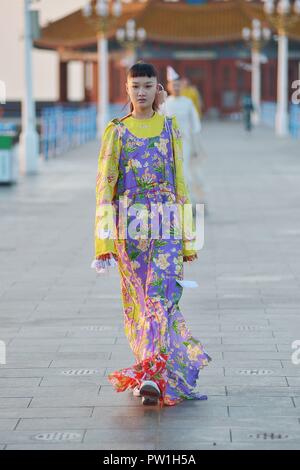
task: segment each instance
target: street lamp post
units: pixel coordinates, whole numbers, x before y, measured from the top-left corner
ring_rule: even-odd
[[[35,105],[33,97],[32,57],[32,31],[30,7],[31,5],[31,0],[24,0],[24,64],[25,86],[22,103],[22,128],[20,136],[20,168],[23,173],[30,174],[36,174],[38,171],[39,139],[36,129],[36,122]]]
[[[85,5],[83,9],[83,14],[92,25],[96,27],[97,35],[98,65],[98,87],[99,91],[98,96],[98,107],[97,124],[99,135],[102,135],[108,120],[109,83],[108,68],[108,46],[107,31],[113,22],[121,15],[122,9],[121,0],[112,0],[110,3],[109,0],[95,0],[93,2]]]
[[[271,24],[276,28],[278,36],[278,60],[277,83],[277,105],[275,125],[276,129],[276,133],[280,136],[287,136],[289,129],[288,104],[288,31],[291,25],[300,19],[300,0],[265,0],[264,5],[264,10],[267,17]]]
[[[261,94],[261,50],[265,44],[271,37],[271,30],[267,28],[261,26],[261,22],[256,19],[252,19],[252,28],[243,28],[242,33],[243,38],[250,47],[251,49],[251,55],[252,63],[251,70],[252,74],[251,81],[251,87],[252,101],[254,106],[254,110],[252,119],[254,124],[259,124],[260,120]]]
[[[144,28],[140,28],[136,29],[136,23],[134,19],[127,20],[125,28],[119,28],[116,33],[116,37],[121,46],[128,50],[130,54],[130,61],[127,65],[130,67],[132,65],[136,62],[136,48],[141,46],[144,41],[145,41],[146,37],[146,32]]]

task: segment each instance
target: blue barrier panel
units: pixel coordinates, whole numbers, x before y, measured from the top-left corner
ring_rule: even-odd
[[[300,138],[300,104],[289,104],[289,131],[292,137],[296,138]],[[263,102],[261,106],[261,121],[266,125],[273,128],[275,127],[276,103],[274,102]]]
[[[97,112],[96,105],[92,104],[77,108],[60,105],[52,107],[44,107],[41,113],[41,144],[43,156],[47,159],[59,155],[71,149],[84,144],[90,140],[95,139],[97,127],[96,122]]]
[[[291,135],[295,138],[300,138],[300,105],[292,104],[290,108],[290,131]]]
[[[261,122],[267,126],[273,128],[275,127],[276,104],[275,102],[262,102],[261,105]]]

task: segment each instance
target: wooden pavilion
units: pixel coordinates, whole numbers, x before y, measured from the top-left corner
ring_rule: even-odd
[[[116,40],[116,30],[120,27],[124,27],[127,20],[133,18],[136,22],[136,26],[145,28],[148,37],[142,47],[136,49],[136,57],[154,64],[159,72],[161,82],[165,83],[167,65],[171,65],[182,76],[188,76],[201,93],[204,101],[205,112],[216,110],[222,114],[234,112],[239,109],[241,95],[251,89],[251,74],[239,65],[244,62],[250,62],[250,50],[246,47],[242,38],[242,27],[251,27],[252,19],[257,18],[266,26],[270,27],[265,16],[261,2],[248,2],[244,0],[214,1],[178,1],[148,0],[140,1],[134,0],[130,3],[123,3],[123,14],[111,25],[107,32],[109,43],[109,63],[110,79],[109,94],[111,103],[124,103],[126,99],[125,89],[126,71],[124,60],[125,52]],[[66,103],[68,94],[67,89],[68,65],[69,61],[81,61],[84,66],[84,98],[86,102],[96,102],[98,97],[97,28],[84,18],[81,9],[43,27],[41,37],[33,43],[36,48],[56,51],[59,55],[59,100]],[[277,43],[273,38],[262,51],[269,59],[262,67],[262,101],[274,101],[276,97]],[[288,35],[290,40],[289,57],[289,82],[298,79],[300,56],[300,21],[290,28]]]

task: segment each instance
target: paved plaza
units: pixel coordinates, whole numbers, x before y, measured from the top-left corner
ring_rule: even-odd
[[[0,365],[0,449],[147,449],[300,449],[300,365],[292,362],[293,342],[300,339],[300,140],[277,139],[271,129],[258,128],[248,135],[239,123],[207,123],[203,124],[203,145],[208,157],[202,166],[201,174],[205,182],[205,243],[196,262],[185,266],[185,278],[198,281],[197,289],[185,288],[180,306],[193,335],[201,340],[213,361],[199,373],[198,390],[209,396],[207,401],[188,400],[174,407],[143,406],[140,399],[129,392],[116,393],[107,379],[109,372],[134,364],[134,358],[123,330],[123,318],[118,271],[113,271],[105,278],[90,269],[94,246],[93,235],[95,203],[94,191],[99,142],[93,142],[66,154],[41,163],[39,175],[22,177],[17,185],[0,187],[0,339],[6,347],[6,364]]]

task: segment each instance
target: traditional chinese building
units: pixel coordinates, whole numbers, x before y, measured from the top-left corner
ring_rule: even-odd
[[[124,26],[128,19],[135,19],[137,28],[142,26],[146,30],[147,38],[143,46],[136,51],[136,57],[153,63],[159,71],[161,82],[165,83],[167,65],[172,65],[179,74],[188,76],[202,94],[206,114],[216,110],[224,115],[239,110],[240,96],[251,89],[251,73],[240,66],[246,62],[250,62],[251,55],[242,38],[242,28],[251,27],[252,19],[257,18],[266,26],[271,27],[265,16],[261,2],[247,2],[243,0],[215,1],[179,1],[147,0],[140,2],[136,1],[129,3],[123,3],[123,14],[108,28],[107,35],[109,41],[110,103],[125,103],[126,99],[125,89],[126,69],[124,62],[124,51],[116,40],[116,30]],[[81,10],[75,12],[45,26],[42,30],[41,38],[35,41],[35,47],[43,49],[56,50],[60,56],[59,72],[60,102],[67,102],[67,86],[68,62],[78,60],[84,64],[84,91],[85,101],[97,101],[98,91],[97,40],[97,28],[84,17]],[[262,101],[275,101],[277,85],[277,45],[276,36],[261,50],[268,61],[262,65]],[[298,78],[300,58],[300,21],[292,26],[289,31],[289,83]],[[289,86],[290,94],[294,91]]]

